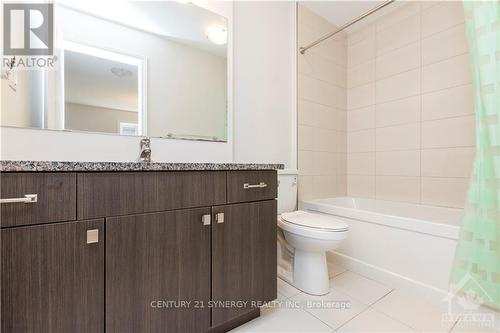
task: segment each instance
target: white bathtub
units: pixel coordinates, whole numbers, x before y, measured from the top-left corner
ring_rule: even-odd
[[[349,235],[343,245],[329,256],[329,260],[351,270],[398,288],[425,294],[435,299],[441,299],[448,288],[448,283],[463,214],[463,210],[376,200],[344,197],[302,201],[302,209],[336,216],[349,225]]]

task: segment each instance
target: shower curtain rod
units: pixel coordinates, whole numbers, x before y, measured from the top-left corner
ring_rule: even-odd
[[[370,10],[350,21],[342,26],[336,30],[327,34],[315,41],[303,47],[299,48],[300,53],[303,54],[310,48],[315,46],[318,44],[344,30],[350,26],[370,15],[374,13],[388,5],[394,2],[396,0],[389,0]]]

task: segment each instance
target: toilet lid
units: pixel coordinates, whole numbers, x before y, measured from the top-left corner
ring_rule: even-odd
[[[284,221],[298,225],[311,228],[327,230],[332,231],[344,231],[348,230],[348,225],[340,221],[334,217],[326,215],[307,212],[299,210],[297,211],[286,213],[281,214],[281,217]]]

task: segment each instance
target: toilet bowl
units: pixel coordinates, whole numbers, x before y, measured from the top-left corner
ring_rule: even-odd
[[[326,251],[336,249],[347,236],[348,230],[348,225],[332,216],[316,213],[306,212],[301,210],[287,213],[282,213],[278,218],[278,226],[283,232],[286,244],[293,248],[293,277],[290,283],[300,290],[313,295],[324,295],[330,292],[328,271],[326,257]]]

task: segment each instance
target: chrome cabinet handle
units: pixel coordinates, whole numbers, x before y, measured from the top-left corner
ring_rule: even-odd
[[[203,225],[210,225],[211,223],[211,215],[209,214],[205,214],[207,215],[202,215],[202,221]]]
[[[23,196],[25,197],[20,198],[16,198],[0,199],[0,204],[11,203],[33,203],[37,202],[37,194],[27,194]]]
[[[258,184],[253,185],[246,183],[244,183],[243,188],[245,189],[260,188],[264,188],[268,186],[266,183],[262,182],[261,182]]]

